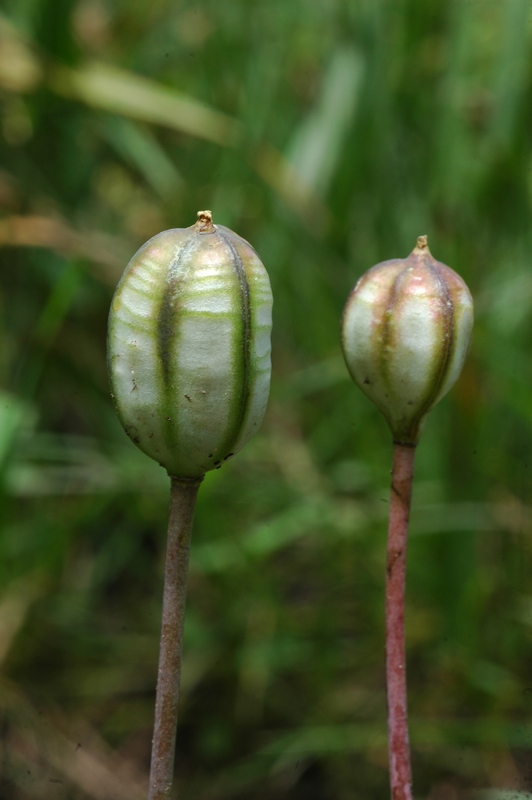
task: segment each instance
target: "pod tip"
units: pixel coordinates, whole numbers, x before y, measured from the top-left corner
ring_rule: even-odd
[[[424,253],[428,251],[428,238],[425,234],[417,238],[416,246],[414,252],[419,252]]]
[[[209,210],[197,211],[197,217],[198,219],[196,225],[198,232],[203,233],[212,233],[214,230],[214,226],[212,220],[212,212]]]

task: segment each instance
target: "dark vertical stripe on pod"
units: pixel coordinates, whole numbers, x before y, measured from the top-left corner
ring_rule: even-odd
[[[390,355],[390,349],[392,346],[392,329],[393,313],[396,303],[398,295],[398,288],[406,270],[403,269],[398,272],[390,289],[387,302],[384,318],[382,337],[378,353],[379,353],[381,371],[388,389],[390,390],[389,377]]]
[[[444,333],[444,338],[442,350],[442,359],[441,368],[436,379],[434,397],[436,397],[445,379],[451,360],[450,356],[452,352],[454,336],[454,307],[453,298],[447,282],[443,277],[439,268],[429,263],[427,265],[435,280],[439,285],[443,299]]]
[[[178,447],[179,441],[178,423],[174,409],[175,399],[178,395],[179,389],[177,385],[178,375],[172,355],[175,351],[176,341],[179,337],[179,316],[180,304],[179,299],[182,293],[179,288],[185,281],[187,276],[179,269],[186,257],[197,247],[198,241],[197,235],[193,235],[188,243],[178,249],[168,267],[163,287],[157,322],[157,349],[162,371],[162,384],[159,389],[161,397],[165,410],[163,415],[168,426],[165,438],[166,447],[170,449]]]
[[[430,384],[430,391],[415,418],[415,422],[417,426],[428,412],[437,398],[450,366],[454,335],[454,305],[452,296],[447,283],[438,267],[428,259],[425,259],[424,267],[428,269],[438,287],[438,294],[442,307],[444,323],[441,358],[438,362],[439,367]]]
[[[157,348],[160,361],[162,368],[162,375],[165,385],[168,385],[170,378],[170,362],[169,347],[174,325],[174,310],[173,305],[168,298],[168,293],[166,290],[163,294],[158,316],[157,325]]]
[[[250,391],[250,355],[251,333],[251,313],[250,292],[243,262],[236,248],[230,238],[224,231],[217,226],[216,230],[226,245],[231,255],[231,262],[237,276],[240,290],[243,345],[242,366],[242,376],[241,401],[235,424],[223,446],[228,451],[232,449],[233,444],[237,439],[241,429],[247,408]]]
[[[183,281],[183,276],[179,276],[178,269],[185,256],[196,244],[196,237],[192,236],[190,242],[180,249],[169,265],[160,304],[157,323],[157,348],[162,368],[162,372],[165,388],[169,388],[171,377],[171,345],[176,335],[177,299],[179,295],[178,288]]]

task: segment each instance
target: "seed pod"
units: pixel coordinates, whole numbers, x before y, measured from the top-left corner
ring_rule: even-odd
[[[246,241],[224,226],[213,225],[211,212],[198,212],[198,221],[189,228],[167,230],[155,236],[142,246],[127,266],[114,295],[109,318],[108,345],[108,363],[113,397],[120,420],[127,434],[138,447],[166,468],[172,477],[195,479],[220,465],[239,450],[257,430],[263,418],[269,393],[272,296],[267,272],[255,251]]]
[[[394,259],[377,264],[360,278],[349,297],[343,313],[341,331],[343,352],[350,374],[361,389],[376,404],[386,417],[395,441],[406,444],[417,444],[425,415],[451,388],[461,371],[469,346],[473,320],[473,301],[465,282],[451,268],[433,259],[427,245],[427,237],[421,235],[414,250],[407,259]]]

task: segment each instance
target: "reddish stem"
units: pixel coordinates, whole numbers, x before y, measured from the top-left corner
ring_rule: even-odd
[[[164,586],[161,637],[154,726],[149,787],[149,800],[170,800],[172,788],[177,719],[180,683],[186,592],[191,532],[198,488],[201,481],[187,482],[172,478]]]
[[[386,665],[390,778],[392,800],[412,800],[410,754],[407,717],[407,698],[404,617],[407,538],[412,488],[415,447],[394,442],[388,537],[386,580]]]

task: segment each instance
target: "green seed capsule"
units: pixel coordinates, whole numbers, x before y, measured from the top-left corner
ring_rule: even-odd
[[[413,252],[405,259],[394,259],[377,264],[361,277],[348,299],[342,317],[342,345],[346,364],[354,380],[362,390],[380,409],[387,419],[395,441],[406,444],[417,444],[426,414],[449,390],[460,374],[469,346],[473,321],[473,302],[466,284],[456,272],[433,258],[428,248],[426,236],[421,236]]]
[[[114,295],[109,318],[108,343],[108,362],[112,391],[119,418],[127,434],[138,447],[166,468],[172,477],[194,479],[219,466],[242,447],[257,430],[263,418],[268,400],[271,367],[270,350],[272,295],[267,272],[255,251],[246,241],[224,226],[213,225],[211,212],[198,212],[198,222],[189,228],[164,231],[146,242],[128,264]]]

